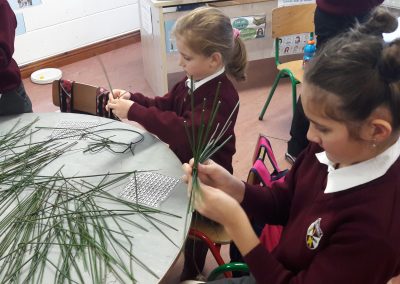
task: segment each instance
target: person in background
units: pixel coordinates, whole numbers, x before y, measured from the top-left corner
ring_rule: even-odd
[[[241,279],[223,279],[211,283],[322,283],[383,284],[400,273],[400,174],[400,115],[400,38],[386,45],[380,33],[394,31],[398,21],[384,9],[378,8],[372,14],[369,21],[325,43],[324,52],[318,53],[305,69],[303,103],[305,113],[311,124],[307,134],[310,144],[300,155],[282,183],[275,183],[268,190],[242,182],[211,160],[198,166],[198,172],[201,194],[195,195],[195,208],[203,215],[222,224],[242,253],[252,275]],[[269,224],[279,224],[284,226],[281,239],[277,247],[270,253],[261,243],[252,229],[248,216]],[[183,179],[191,184],[192,161],[182,167],[187,175]]]
[[[16,17],[7,0],[0,0],[0,115],[7,115],[24,113],[28,112],[32,112],[32,104],[25,90],[21,77],[20,70],[16,62],[12,57],[14,52],[14,48],[15,32],[17,25]]]
[[[343,32],[347,31],[357,23],[363,23],[369,18],[370,11],[383,2],[383,0],[371,0],[367,1],[363,0],[316,0],[317,7],[316,7],[314,19],[315,29],[315,33],[317,37],[317,52],[322,49],[324,45],[327,41]],[[308,143],[306,136],[309,125],[309,122],[304,114],[301,97],[299,97],[293,117],[290,132],[291,137],[288,143],[287,153],[285,155],[286,160],[292,164],[303,149],[305,149]]]
[[[219,83],[221,84],[219,98],[221,102],[216,120],[221,126],[227,121],[239,100],[238,94],[227,74],[239,81],[245,79],[245,72],[247,64],[247,54],[243,41],[239,38],[239,30],[233,29],[229,18],[218,9],[201,7],[178,19],[173,30],[180,57],[179,64],[187,75],[179,82],[164,96],[152,98],[147,97],[140,93],[132,93],[117,89],[111,94],[107,108],[120,118],[125,118],[140,123],[150,132],[158,136],[162,141],[166,142],[182,163],[188,161],[193,155],[185,130],[185,120],[189,128],[199,128],[202,117],[205,109],[204,117],[207,122],[210,117],[214,97]],[[208,247],[201,242],[188,239],[185,246],[185,258],[184,269],[181,276],[181,280],[192,279],[203,270]],[[218,162],[229,172],[233,173],[232,158],[235,152],[235,142],[234,127],[238,113],[236,110],[231,119],[232,122],[227,131],[225,137],[232,135],[232,139],[219,150],[212,158]],[[193,78],[194,90],[194,109],[191,108],[191,99],[188,92],[191,84],[191,78]],[[207,100],[203,109],[203,100]]]

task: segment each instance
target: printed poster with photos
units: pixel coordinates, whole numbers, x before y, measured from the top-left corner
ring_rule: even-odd
[[[176,20],[166,20],[164,23],[165,34],[166,52],[168,53],[177,52],[176,42],[175,38],[172,38],[171,36],[172,30],[175,24]]]
[[[240,38],[243,40],[250,40],[260,38],[264,38],[266,29],[266,14],[260,15],[247,16],[231,18],[231,23],[233,28],[240,30]],[[177,20],[166,20],[164,23],[165,36],[166,52],[168,53],[177,52],[176,41],[171,35],[172,30],[176,21]]]
[[[8,0],[9,3],[13,10],[26,8],[29,7],[35,6],[41,4],[41,0]]]
[[[240,38],[245,41],[246,40],[250,40],[260,38],[264,38],[266,29],[266,14],[262,15],[256,15],[246,16],[231,18],[231,23],[233,28],[240,30]]]
[[[17,27],[15,33],[16,36],[26,33],[25,21],[24,18],[23,13],[15,13],[15,14],[17,21]]]
[[[16,36],[26,33],[26,28],[24,16],[22,8],[23,9],[29,7],[35,6],[41,4],[41,0],[7,0],[11,7],[13,9],[16,16],[17,21]]]
[[[400,9],[400,0],[385,0],[383,3],[384,7],[385,6],[391,7],[396,9]]]
[[[306,34],[300,34],[283,37],[281,39],[279,45],[279,51],[281,55],[298,54],[303,53],[304,48],[308,41],[310,36],[308,33],[304,33]],[[278,7],[295,5],[304,4],[308,4],[315,3],[315,0],[278,0]]]
[[[281,55],[296,54],[303,53],[304,48],[308,41],[310,36],[307,32],[306,34],[299,34],[290,36],[282,37],[280,41],[279,47],[279,51]]]
[[[315,3],[315,0],[278,0],[278,7],[287,6],[303,4],[306,4]]]

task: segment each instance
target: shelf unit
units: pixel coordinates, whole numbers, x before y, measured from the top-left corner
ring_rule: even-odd
[[[156,95],[162,96],[168,91],[171,86],[168,86],[168,74],[178,72],[183,70],[178,66],[178,52],[168,53],[166,46],[166,37],[164,25],[166,21],[175,20],[189,11],[177,11],[177,6],[203,3],[206,5],[218,7],[231,18],[243,16],[259,15],[266,14],[266,20],[265,37],[252,40],[245,41],[248,54],[249,60],[256,60],[266,58],[273,57],[273,41],[271,37],[271,12],[273,8],[277,7],[277,0],[237,0],[233,1],[181,0],[160,1],[154,0],[139,0],[139,7],[141,22],[141,39],[144,69],[144,74],[147,81]]]

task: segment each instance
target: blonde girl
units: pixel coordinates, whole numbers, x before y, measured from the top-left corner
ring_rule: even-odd
[[[108,106],[118,118],[127,118],[140,124],[167,144],[182,162],[187,162],[192,156],[191,148],[185,132],[184,121],[189,127],[199,128],[203,111],[203,101],[206,100],[204,117],[206,121],[210,118],[210,113],[217,88],[220,83],[220,91],[219,98],[221,104],[215,121],[222,125],[227,121],[239,99],[238,94],[229,77],[233,77],[237,81],[245,80],[246,76],[247,56],[245,46],[239,36],[239,31],[233,29],[229,18],[218,9],[202,7],[194,10],[177,20],[172,34],[176,39],[177,46],[179,53],[179,64],[182,68],[186,76],[171,89],[166,95],[149,98],[140,93],[131,93],[118,89],[113,91],[115,98],[111,94]],[[182,280],[192,278],[202,271],[208,247],[196,241],[196,249],[193,248],[194,243],[188,240],[185,249],[185,259],[184,270],[181,277]],[[232,135],[233,138],[214,155],[213,159],[223,166],[228,172],[233,173],[232,158],[235,152],[235,140],[234,127],[237,116],[237,110],[231,118],[232,123],[224,136]],[[191,108],[191,100],[188,94],[191,83],[189,78],[193,78],[194,90],[194,109]],[[192,262],[194,257],[196,260],[196,264]]]

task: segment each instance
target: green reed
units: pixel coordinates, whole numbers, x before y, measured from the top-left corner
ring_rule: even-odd
[[[132,216],[140,216],[159,231],[173,243],[163,229],[172,227],[156,217],[162,214],[176,218],[180,216],[128,201],[110,193],[110,189],[136,175],[136,171],[65,177],[62,172],[63,166],[55,170],[53,175],[42,175],[41,171],[59,157],[76,149],[77,142],[64,142],[59,139],[49,139],[45,141],[32,143],[32,135],[41,129],[31,130],[37,119],[21,128],[18,121],[7,133],[0,135],[0,277],[2,283],[39,283],[49,281],[45,271],[52,271],[53,278],[50,283],[86,283],[89,275],[93,283],[104,283],[107,276],[111,273],[119,282],[124,283],[128,278],[131,283],[136,282],[134,276],[134,263],[158,279],[158,275],[136,256],[134,250],[134,236],[135,230],[147,232],[147,228],[132,220]],[[107,204],[118,205],[118,209],[108,208]],[[106,149],[113,147],[102,140]],[[128,223],[130,228],[130,233],[124,229]]]
[[[232,124],[231,118],[239,106],[239,101],[235,106],[228,118],[221,128],[220,124],[215,122],[221,103],[219,99],[221,82],[219,82],[215,94],[210,114],[207,121],[206,114],[206,99],[203,100],[202,114],[201,115],[200,124],[196,130],[193,124],[190,128],[185,120],[184,122],[186,134],[193,154],[194,162],[192,172],[192,190],[189,199],[189,203],[187,211],[187,214],[194,212],[194,202],[196,194],[202,194],[199,189],[198,172],[197,168],[199,163],[203,163],[224,146],[232,137],[232,135],[225,137],[226,132]],[[191,83],[189,91],[192,112],[191,115],[192,122],[194,122],[194,91],[193,78],[191,78]]]

